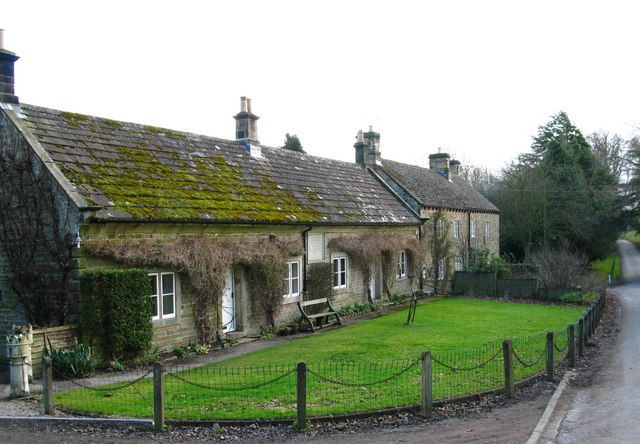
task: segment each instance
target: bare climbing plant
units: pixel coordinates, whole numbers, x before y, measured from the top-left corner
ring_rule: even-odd
[[[52,175],[35,153],[21,138],[17,137],[7,121],[2,120],[0,130],[0,176],[2,180],[0,188],[0,251],[5,258],[10,277],[11,289],[16,296],[28,322],[35,325],[44,326],[62,325],[68,322],[71,302],[70,284],[72,277],[71,259],[74,239],[73,232],[75,209]]]
[[[383,279],[383,291],[389,300],[392,295],[392,289],[396,281],[397,262],[400,251],[407,250],[412,253],[412,256],[418,259],[424,256],[423,244],[415,238],[407,235],[384,233],[379,234],[368,234],[356,236],[341,236],[331,239],[328,243],[329,248],[346,253],[349,258],[350,264],[359,270],[364,287],[371,298],[371,279],[374,268],[380,263]]]

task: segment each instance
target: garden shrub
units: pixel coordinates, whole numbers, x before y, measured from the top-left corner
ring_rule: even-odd
[[[151,346],[153,335],[153,327],[151,321],[153,311],[152,302],[149,296],[152,291],[146,270],[138,269],[116,270],[100,270],[85,271],[81,276],[82,311],[81,316],[81,326],[84,333],[88,333],[98,340],[107,356],[115,361],[125,356],[135,356],[148,350]]]
[[[91,347],[84,344],[80,344],[76,341],[75,345],[66,349],[55,349],[49,340],[48,347],[45,348],[45,354],[51,357],[53,371],[55,375],[65,378],[83,378],[94,373],[96,369],[95,363],[93,359]]]
[[[488,272],[490,273],[495,272],[498,277],[504,277],[507,272],[507,265],[504,259],[494,253],[490,253],[487,249],[472,250],[468,263],[465,264],[464,271],[473,272]]]
[[[339,316],[346,316],[364,313],[375,312],[380,310],[380,306],[372,303],[366,304],[360,304],[356,303],[356,304],[348,306],[343,307],[338,310]]]
[[[561,296],[561,301],[566,304],[585,305],[589,305],[596,301],[600,294],[596,291],[576,291],[567,293]]]

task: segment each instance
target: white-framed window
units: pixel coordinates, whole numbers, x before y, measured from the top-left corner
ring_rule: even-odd
[[[287,292],[283,297],[294,297],[299,296],[300,292],[300,261],[294,261],[287,262],[287,275],[285,279],[286,284],[285,288]]]
[[[477,236],[477,223],[476,221],[472,221],[470,227],[470,232],[471,238],[476,238]]]
[[[402,278],[406,277],[407,269],[407,257],[406,252],[407,251],[403,250],[399,252],[396,277],[398,278]]]
[[[438,262],[438,280],[444,280],[445,278],[445,259],[440,259]]]
[[[345,288],[347,285],[347,257],[337,257],[332,259],[333,271],[333,288]]]
[[[456,239],[460,238],[460,220],[456,220],[453,220],[453,227],[452,225],[453,231],[453,235]]]
[[[454,270],[457,271],[462,271],[464,267],[463,257],[456,257],[454,261]]]
[[[436,221],[436,232],[437,236],[442,236],[444,232],[445,222],[445,220],[441,218]]]
[[[151,298],[154,306],[154,311],[152,316],[152,320],[157,320],[175,318],[176,314],[176,284],[175,273],[171,272],[165,272],[163,273],[149,273],[149,277],[152,290]]]
[[[491,231],[491,229],[490,222],[485,222],[485,227],[484,225],[485,231],[485,238],[486,238],[490,237]]]

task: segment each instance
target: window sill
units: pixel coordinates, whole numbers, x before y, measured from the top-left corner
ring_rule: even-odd
[[[177,317],[172,317],[170,318],[166,318],[154,320],[152,320],[152,324],[154,328],[163,327],[173,326],[179,324],[179,321]]]

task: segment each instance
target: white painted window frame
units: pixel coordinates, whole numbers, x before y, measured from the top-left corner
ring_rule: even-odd
[[[455,219],[454,221],[453,219],[453,236],[455,239],[459,239],[460,237],[460,221],[459,219]]]
[[[334,283],[336,274],[338,277],[337,281],[338,285],[333,285],[333,289],[339,289],[346,288],[348,283],[348,275],[347,271],[348,265],[348,261],[346,256],[338,256],[332,258],[332,276]],[[338,271],[335,271],[335,266],[333,265],[337,262],[338,264]],[[344,283],[341,283],[342,281],[341,277],[344,277]]]
[[[166,319],[172,319],[176,318],[177,307],[176,288],[176,274],[173,272],[152,272],[147,275],[156,279],[156,293],[149,296],[152,297],[156,297],[156,305],[157,315],[151,317],[152,321],[160,321]],[[164,314],[164,296],[171,296],[173,301],[173,312],[171,313]],[[172,275],[172,291],[165,293],[163,289],[163,276],[167,275]]]
[[[457,271],[462,271],[464,268],[464,262],[463,258],[459,256],[460,257],[456,257],[454,261],[454,270]]]
[[[476,238],[477,236],[477,222],[475,221],[471,221],[470,229],[471,237],[472,238]]]
[[[407,259],[406,250],[401,250],[399,253],[397,265],[396,276],[398,279],[405,278],[407,274]]]
[[[491,229],[490,222],[485,222],[485,238],[489,238],[490,237]]]
[[[300,275],[301,269],[300,264],[300,260],[287,261],[287,276],[285,277],[287,293],[283,296],[285,299],[299,297],[300,293],[301,282]],[[293,293],[293,282],[297,280],[297,285],[298,291]],[[292,271],[294,267],[294,263],[297,269],[297,275],[294,279]]]

